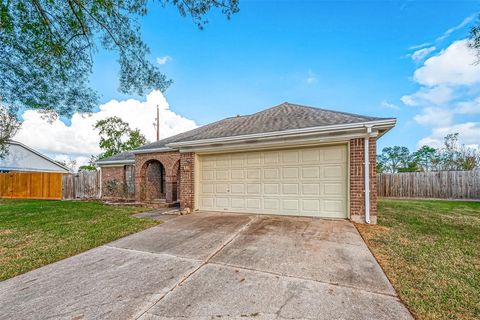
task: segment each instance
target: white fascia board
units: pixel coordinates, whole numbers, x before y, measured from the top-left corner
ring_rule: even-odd
[[[133,164],[136,162],[133,160],[114,160],[110,161],[96,162],[96,163],[99,167],[114,166],[119,166],[124,165]]]
[[[180,142],[167,144],[167,147],[174,148],[180,148],[190,146],[206,145],[216,143],[225,143],[253,139],[260,139],[304,134],[313,133],[321,133],[326,134],[337,131],[344,130],[353,130],[363,128],[366,126],[371,126],[375,129],[383,129],[390,130],[395,124],[397,119],[386,119],[384,120],[380,120],[356,123],[315,127],[300,129],[296,129],[272,132],[227,137],[190,141]]]
[[[152,153],[167,152],[178,151],[178,149],[167,147],[164,147],[160,148],[145,149],[139,150],[134,150],[130,151],[134,154],[137,154]]]
[[[267,140],[263,140],[253,143],[247,141],[235,143],[227,143],[220,146],[214,146],[210,145],[204,146],[196,146],[181,148],[179,152],[194,152],[198,154],[220,153],[227,152],[238,152],[256,150],[260,148],[265,149],[274,149],[283,148],[315,146],[323,144],[335,144],[348,142],[350,139],[361,138],[365,138],[365,132],[358,131],[356,132],[351,132],[336,136],[319,136],[318,134],[314,135],[311,134],[306,136],[293,138],[280,138]]]

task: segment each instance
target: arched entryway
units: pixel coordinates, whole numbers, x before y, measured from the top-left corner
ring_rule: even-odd
[[[140,185],[140,201],[154,201],[164,199],[166,199],[166,180],[165,167],[160,161],[152,159],[144,163],[141,169],[140,178],[141,178]]]

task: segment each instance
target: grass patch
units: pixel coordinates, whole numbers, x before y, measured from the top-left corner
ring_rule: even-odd
[[[390,200],[384,199],[378,201],[378,225],[374,226],[357,225],[357,227],[389,278],[401,298],[418,319],[480,319],[480,202],[437,201],[417,200]]]
[[[158,222],[152,220],[133,218],[131,214],[147,210],[143,208],[133,207],[109,206],[96,202],[48,201],[40,200],[0,200],[0,281],[10,278],[64,258],[71,256],[157,224]]]

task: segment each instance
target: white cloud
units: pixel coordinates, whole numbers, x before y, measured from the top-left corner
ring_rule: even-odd
[[[479,148],[480,140],[480,122],[467,122],[465,123],[456,124],[448,126],[443,126],[433,129],[431,135],[428,136],[420,140],[417,144],[418,148],[424,145],[429,145],[437,148],[442,146],[444,138],[447,134],[454,133],[460,133],[459,138],[461,139],[461,143],[474,148]]]
[[[476,13],[467,17],[461,22],[457,25],[451,28],[450,28],[446,31],[440,36],[436,39],[437,42],[445,40],[447,38],[453,33],[465,27],[476,17],[477,13]]]
[[[146,101],[131,99],[122,101],[112,100],[100,106],[100,110],[90,115],[80,114],[73,114],[70,126],[58,119],[50,123],[43,119],[41,113],[31,110],[25,111],[22,116],[24,120],[20,132],[16,135],[15,139],[31,147],[47,154],[59,160],[70,158],[76,160],[79,165],[85,164],[91,155],[100,154],[98,132],[93,129],[93,125],[98,120],[113,116],[117,116],[129,123],[132,129],[139,128],[149,141],[156,141],[156,131],[153,125],[156,114],[156,106],[160,106],[160,139],[192,129],[197,126],[194,121],[177,114],[169,108],[168,102],[160,91],[153,91],[146,97]]]
[[[424,42],[426,43],[417,44],[419,45],[414,45],[409,47],[408,50],[416,50],[432,45],[432,43],[428,42]]]
[[[157,57],[156,60],[157,63],[161,65],[164,65],[169,61],[173,59],[169,56],[167,55],[162,57]]]
[[[476,60],[475,53],[472,49],[468,47],[468,40],[460,40],[452,43],[449,47],[438,54],[426,60],[423,66],[416,70],[413,77],[415,81],[422,85],[428,86],[432,86],[444,84],[451,85],[470,85],[480,81],[480,65],[475,64]]]
[[[409,56],[416,62],[420,62],[424,60],[429,54],[436,50],[436,47],[434,46],[430,46],[432,47],[423,48],[415,51]]]
[[[446,109],[438,108],[428,107],[423,109],[423,113],[415,116],[414,119],[419,124],[427,126],[434,126],[432,127],[450,125],[452,121],[453,115],[451,111]]]
[[[306,81],[308,84],[312,84],[316,82],[317,82],[317,76],[312,70],[308,70],[308,74],[306,80]]]
[[[419,106],[427,104],[443,105],[449,102],[453,97],[453,91],[449,86],[439,85],[441,86],[427,87],[423,87],[415,93],[411,95],[406,95],[401,97],[401,101],[405,104],[411,106]]]
[[[385,100],[384,99],[381,103],[381,106],[385,108],[397,110],[401,109],[396,105]]]
[[[469,115],[480,114],[480,97],[478,97],[473,100],[469,101],[464,101],[457,103],[455,108],[455,112],[459,114],[465,114]]]

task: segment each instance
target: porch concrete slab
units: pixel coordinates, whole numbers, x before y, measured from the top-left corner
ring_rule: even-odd
[[[326,220],[311,218],[261,216],[246,230],[244,230],[233,242],[211,260],[214,262],[302,278],[309,279],[387,294],[395,295],[394,289],[352,223],[344,220]]]
[[[102,246],[73,257],[43,267],[0,283],[0,319],[124,319],[137,317],[145,310],[152,306],[156,301],[200,264],[196,261],[183,259],[170,256],[130,251]]]
[[[226,213],[208,212],[201,212],[175,218],[167,223],[146,230],[119,240],[110,244],[111,246],[155,253],[164,253],[176,256],[200,260],[204,260],[218,249],[220,245],[230,238],[234,234],[252,220],[252,215],[247,215]]]
[[[349,288],[308,280],[270,274],[262,272],[212,264],[207,264],[200,269],[179,287],[167,295],[145,314],[140,319],[172,320],[176,319],[307,319],[411,319],[410,313],[397,298],[373,293],[359,289]]]

